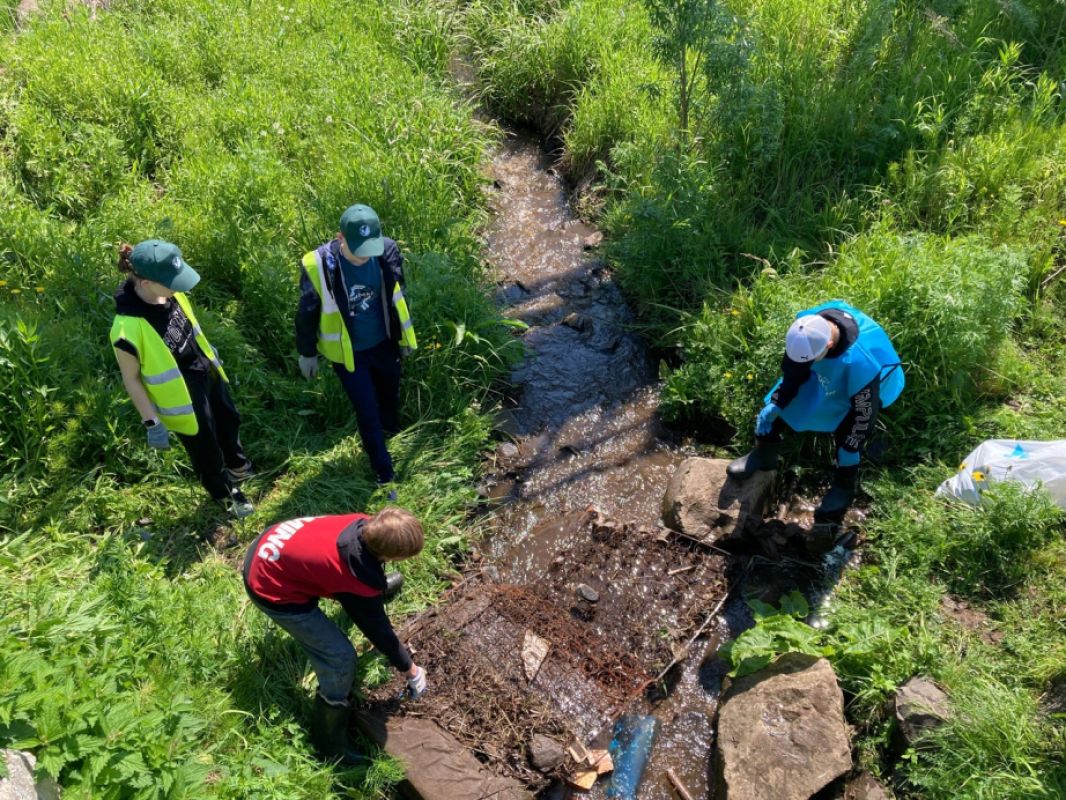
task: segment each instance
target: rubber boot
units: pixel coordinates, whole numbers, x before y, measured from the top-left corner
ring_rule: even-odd
[[[326,761],[337,762],[346,767],[368,767],[373,760],[361,752],[358,747],[351,742],[347,731],[350,709],[348,705],[338,706],[328,703],[320,696],[316,694],[311,720],[311,739],[319,756]]]
[[[388,601],[392,599],[398,594],[402,587],[404,582],[404,576],[398,572],[391,572],[386,574],[386,587],[383,593],[383,600]]]
[[[834,473],[830,488],[815,511],[814,520],[815,524],[840,523],[855,497],[857,491],[858,465],[849,467],[837,467]]]
[[[727,475],[738,480],[745,480],[758,471],[774,470],[778,467],[779,456],[783,443],[761,440],[757,439],[754,449],[745,455],[731,462],[727,467]]]

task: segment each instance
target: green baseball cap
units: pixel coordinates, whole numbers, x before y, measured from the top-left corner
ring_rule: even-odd
[[[177,292],[188,292],[201,280],[199,274],[183,260],[180,249],[176,245],[162,240],[153,239],[138,243],[131,252],[130,260],[134,273],[138,276],[161,284]]]
[[[384,249],[384,242],[382,237],[379,217],[373,209],[366,205],[356,204],[346,209],[340,219],[340,229],[349,250],[353,255],[360,257],[370,257],[383,255]]]

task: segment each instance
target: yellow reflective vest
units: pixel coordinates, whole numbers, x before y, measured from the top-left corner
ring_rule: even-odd
[[[317,346],[318,352],[334,363],[342,363],[348,371],[354,371],[354,351],[349,332],[325,274],[326,269],[319,249],[304,254],[301,264],[321,302]],[[399,281],[394,281],[391,302],[400,326],[397,343],[403,348],[417,350],[417,340],[405,297]],[[385,313],[386,332],[392,338],[392,322],[389,318],[389,314]],[[383,288],[388,286],[383,273],[382,280]]]
[[[137,351],[141,373],[140,378],[161,420],[168,429],[185,435],[195,435],[199,429],[189,391],[175,359],[163,339],[145,318],[119,314],[115,318],[109,335],[113,345],[120,340],[127,340]],[[187,298],[183,293],[176,293],[174,297],[191,324],[197,344],[223,380],[229,381],[214,350],[200,327]]]

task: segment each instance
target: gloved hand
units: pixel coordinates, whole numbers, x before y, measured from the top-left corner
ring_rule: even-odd
[[[425,671],[423,668],[414,665],[415,675],[407,678],[408,698],[412,700],[419,700],[426,690],[427,686]]]
[[[780,414],[782,409],[772,402],[766,404],[757,416],[756,427],[755,431],[757,436],[768,436],[771,432],[772,426],[774,422]]]
[[[315,377],[318,371],[318,356],[305,357],[301,355],[299,358],[299,368],[304,378],[309,380]]]
[[[146,428],[148,445],[153,448],[162,450],[170,448],[170,443],[167,429],[161,421],[157,421],[155,425]]]
[[[857,466],[860,462],[861,455],[858,451],[853,452],[838,447],[837,454],[837,465],[844,468]]]

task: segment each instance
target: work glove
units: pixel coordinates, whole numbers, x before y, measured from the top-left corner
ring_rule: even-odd
[[[147,442],[149,446],[155,449],[164,450],[170,448],[170,443],[167,429],[161,421],[157,421],[154,425],[146,428],[147,438]]]
[[[318,359],[317,355],[309,357],[301,356],[299,358],[299,368],[304,378],[309,380],[315,377],[318,371]]]
[[[408,699],[415,700],[420,699],[426,690],[427,686],[425,671],[424,669],[415,665],[416,673],[413,677],[407,677],[407,685]]]
[[[857,466],[860,462],[860,453],[857,451],[852,452],[838,447],[837,454],[837,466],[844,468]]]
[[[772,427],[774,422],[780,414],[782,409],[772,402],[766,404],[760,412],[757,417],[755,432],[757,436],[768,436],[771,432]]]

